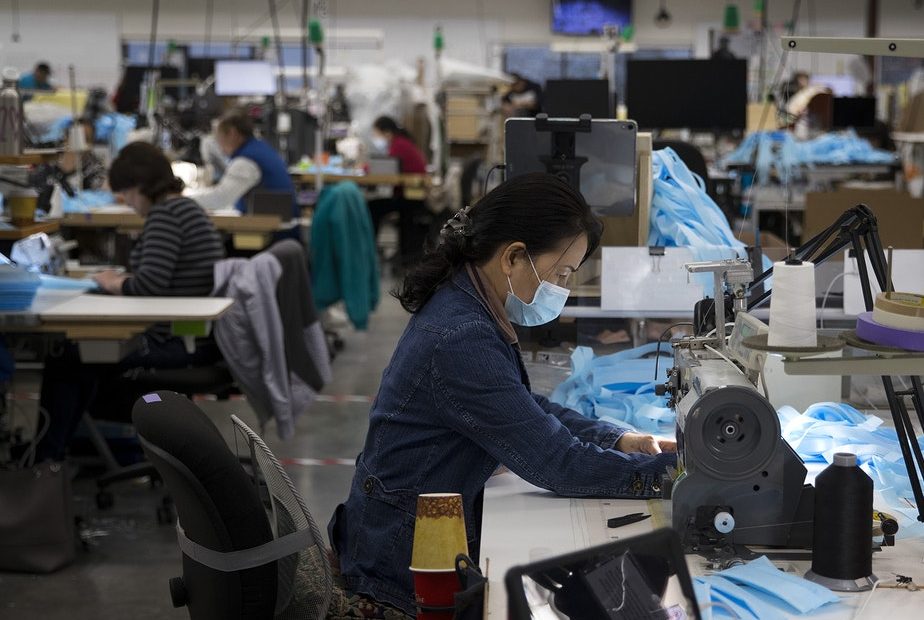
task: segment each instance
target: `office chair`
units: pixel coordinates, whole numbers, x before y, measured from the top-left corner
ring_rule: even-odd
[[[175,501],[178,518],[178,540],[183,553],[183,577],[169,580],[173,606],[188,608],[191,620],[271,618],[325,618],[334,590],[332,572],[321,535],[311,515],[288,476],[260,437],[234,416],[235,445],[251,456],[252,469],[247,471],[211,421],[195,404],[177,393],[162,390],[142,396],[133,409],[133,419],[145,454],[159,473]]]

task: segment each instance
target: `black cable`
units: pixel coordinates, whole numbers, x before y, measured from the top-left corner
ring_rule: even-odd
[[[206,19],[205,42],[205,51],[204,56],[209,59],[210,56],[211,40],[214,8],[214,0],[207,0],[206,9]]]
[[[488,191],[487,189],[492,175],[495,170],[506,170],[506,164],[497,164],[491,167],[486,175],[483,187],[483,191],[482,196],[486,195]]]
[[[303,0],[301,17],[302,33],[301,49],[302,55],[303,88],[306,94],[309,88],[308,63],[308,29],[309,7],[309,0]]]
[[[276,4],[276,0],[269,0],[269,9],[272,25],[277,57],[277,63],[279,71],[279,91],[283,101],[285,101],[286,94],[285,89],[286,78],[284,68],[283,51],[279,24]]]
[[[159,0],[153,0],[152,5],[151,34],[149,48],[148,62],[149,70],[153,70],[155,63],[155,49],[156,43],[159,12]]]
[[[658,375],[660,355],[660,347],[663,341],[665,335],[675,328],[681,326],[689,326],[695,328],[696,326],[691,322],[678,322],[665,329],[659,337],[656,349],[655,379],[656,382],[658,379]]]
[[[12,12],[12,34],[11,36],[12,42],[17,43],[21,41],[20,22],[20,13],[19,0],[12,0],[11,6]]]

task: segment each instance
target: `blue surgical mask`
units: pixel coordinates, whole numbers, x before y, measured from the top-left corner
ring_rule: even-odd
[[[570,290],[553,284],[540,278],[531,257],[527,255],[539,285],[530,304],[515,296],[509,276],[507,277],[510,289],[505,302],[505,309],[508,319],[513,323],[526,327],[531,327],[545,324],[559,317],[570,294]]]

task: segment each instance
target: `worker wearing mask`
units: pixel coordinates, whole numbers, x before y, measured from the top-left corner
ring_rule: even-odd
[[[247,196],[252,190],[261,189],[290,193],[291,197],[292,218],[299,218],[299,210],[295,197],[295,189],[284,161],[271,145],[255,137],[253,123],[245,114],[236,112],[223,117],[216,127],[215,138],[221,151],[231,159],[219,182],[211,190],[193,197],[204,209],[211,210],[225,208],[232,205],[243,214],[247,211]]]
[[[51,74],[51,70],[49,64],[45,62],[38,62],[32,73],[28,73],[21,76],[18,82],[18,88],[22,91],[55,91],[54,87],[49,81]]]
[[[419,256],[426,236],[426,225],[418,225],[428,214],[423,200],[407,200],[402,187],[398,186],[393,189],[392,198],[371,200],[369,206],[374,232],[376,237],[382,220],[388,213],[399,212],[399,251],[402,264],[406,266],[414,263]],[[398,125],[392,117],[383,116],[376,119],[373,124],[371,140],[376,153],[397,159],[399,163],[400,174],[426,174],[426,160],[410,134]]]
[[[417,496],[422,493],[449,492],[462,494],[470,554],[477,555],[481,501],[486,481],[502,464],[530,483],[560,495],[643,499],[660,496],[661,475],[676,462],[676,442],[632,432],[605,422],[592,420],[532,392],[513,325],[534,327],[557,319],[565,305],[570,278],[597,246],[603,228],[578,191],[552,174],[532,173],[509,180],[449,221],[441,232],[439,245],[427,252],[396,294],[403,307],[414,315],[397,346],[373,404],[364,449],[358,458],[348,499],[336,509],[329,527],[330,538],[347,590],[386,618],[385,610],[413,615],[416,607],[410,567]]]

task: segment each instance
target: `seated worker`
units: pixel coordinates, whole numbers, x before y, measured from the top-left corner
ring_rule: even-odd
[[[659,496],[661,475],[676,462],[676,444],[588,418],[532,393],[513,325],[536,326],[556,319],[565,305],[569,278],[597,246],[603,228],[580,194],[565,182],[547,173],[534,173],[510,179],[449,221],[441,233],[441,240],[406,277],[397,296],[404,308],[413,314],[386,370],[370,413],[370,423],[347,500],[337,508],[327,529],[346,589],[365,607],[393,613],[392,607],[413,616],[415,601],[410,565],[418,494],[436,492],[461,493],[470,553],[477,562],[483,490],[487,480],[502,465],[529,482],[560,495],[642,499]]]
[[[541,111],[542,103],[542,89],[538,84],[529,80],[521,75],[513,73],[514,82],[502,99],[502,110],[506,117],[534,117]]]
[[[426,225],[419,222],[426,217],[427,211],[423,200],[406,200],[402,186],[394,187],[392,198],[369,200],[369,207],[376,238],[382,220],[388,213],[399,212],[399,252],[402,264],[406,266],[415,262],[419,256],[426,237]],[[372,142],[376,152],[398,160],[400,174],[426,174],[426,159],[415,143],[412,136],[390,117],[382,116],[374,121],[372,131]]]
[[[145,218],[143,229],[131,253],[131,273],[104,271],[94,277],[99,287],[111,295],[148,296],[210,296],[213,286],[213,270],[215,263],[223,258],[223,243],[211,220],[195,202],[182,196],[182,182],[173,175],[169,161],[159,149],[149,144],[137,142],[123,147],[109,171],[109,182],[113,191],[121,193],[125,202]],[[209,365],[221,358],[212,338],[198,340],[195,352],[189,353],[182,338],[171,335],[170,325],[156,325],[143,334],[140,346],[116,365],[90,365],[81,363],[76,344],[70,343],[46,358],[39,405],[50,414],[50,427],[38,445],[37,458],[61,460],[85,410],[107,410],[127,417],[138,394],[127,393],[119,379],[135,369],[172,368]],[[117,401],[116,405],[105,407],[100,402],[105,398]],[[101,296],[98,301],[105,305],[107,297]]]
[[[208,191],[192,198],[204,208],[209,210],[225,208],[232,205],[243,214],[247,209],[246,197],[253,189],[261,189],[286,192],[291,195],[292,217],[297,219],[300,215],[295,196],[295,189],[285,162],[270,144],[255,137],[253,123],[244,113],[234,112],[223,117],[216,127],[215,138],[221,150],[230,160],[218,184]]]
[[[49,64],[45,62],[38,62],[32,73],[23,74],[18,81],[18,88],[22,91],[54,91],[55,87],[49,82],[51,71]]]

